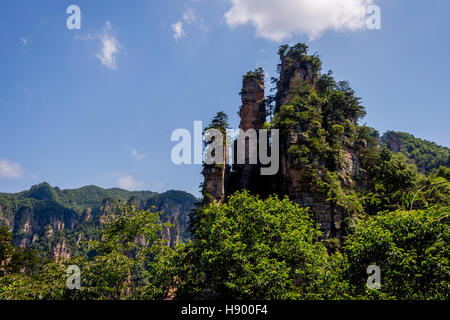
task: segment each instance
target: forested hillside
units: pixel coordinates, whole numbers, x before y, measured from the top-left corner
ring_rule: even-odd
[[[403,153],[412,163],[416,164],[420,171],[425,173],[429,173],[441,166],[450,167],[450,148],[437,145],[436,143],[417,138],[410,134],[402,132],[388,131],[383,135],[381,139],[391,151]]]

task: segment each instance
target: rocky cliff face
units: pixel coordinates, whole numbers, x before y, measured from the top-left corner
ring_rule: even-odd
[[[84,221],[82,222],[87,222],[91,221],[92,217],[92,208],[88,207],[87,207],[84,212],[82,220]]]
[[[114,214],[115,210],[115,206],[114,202],[111,199],[107,198],[109,199],[104,199],[102,204],[100,208],[100,212],[99,221],[102,226],[107,220],[110,215]]]
[[[391,151],[396,153],[401,152],[404,148],[404,146],[401,141],[401,137],[395,132],[390,132],[384,136],[384,141],[387,145],[387,146]]]
[[[74,212],[68,209],[62,207],[54,203],[46,203],[46,207],[42,202],[41,205],[34,208],[27,207],[25,206],[20,208],[14,216],[14,219],[11,225],[13,226],[13,233],[15,236],[15,243],[21,247],[27,247],[37,241],[41,235],[48,234],[52,234],[55,232],[63,232],[68,229],[73,230],[78,220],[78,215]]]

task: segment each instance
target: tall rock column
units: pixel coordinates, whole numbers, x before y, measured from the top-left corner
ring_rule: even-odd
[[[241,120],[240,125],[241,132],[238,138],[234,145],[234,156],[232,189],[237,190],[245,188],[251,190],[254,188],[249,183],[258,181],[257,177],[260,173],[260,166],[258,163],[254,164],[250,164],[250,154],[254,155],[258,161],[258,131],[263,128],[266,118],[265,98],[264,71],[260,69],[247,73],[243,78],[243,85],[241,93],[241,97],[242,105],[239,112]],[[244,153],[245,163],[238,163],[238,152]],[[256,140],[253,144],[248,141],[254,129],[256,133]],[[239,150],[239,141],[245,141],[244,150]]]
[[[308,185],[304,176],[305,171],[304,164],[292,158],[288,151],[293,146],[301,144],[299,137],[303,134],[303,129],[299,124],[295,130],[281,137],[280,153],[281,175],[282,187],[283,193],[288,195],[290,199],[296,202],[301,206],[306,207],[310,207],[321,230],[323,239],[341,236],[342,213],[330,202],[327,201],[327,195],[322,193],[313,191]],[[281,60],[280,71],[280,77],[277,89],[275,112],[280,112],[282,105],[289,105],[295,96],[300,96],[309,89],[315,87],[317,82],[317,77],[320,67],[320,62],[313,56],[307,54],[307,47],[302,44],[292,47],[281,47],[279,52]],[[321,175],[320,163],[318,163],[317,174]]]
[[[226,201],[227,191],[229,184],[230,166],[228,163],[228,144],[227,129],[229,128],[228,117],[224,112],[218,112],[205,132],[206,136],[205,138],[206,156],[202,173],[204,177],[203,190],[202,189],[204,205],[214,201],[222,203]]]
[[[243,84],[241,96],[242,105],[239,112],[241,120],[240,125],[240,129],[244,130],[253,129],[258,130],[263,128],[266,119],[265,102],[265,96],[264,75],[263,71],[257,71],[255,72],[250,72],[243,77]]]
[[[277,88],[275,112],[279,112],[282,105],[289,105],[295,95],[300,95],[305,86],[315,86],[317,80],[318,68],[321,66],[315,66],[310,56],[307,55],[307,47],[302,44],[292,47],[281,47],[279,52],[281,63],[279,67],[280,71],[280,77]],[[288,194],[291,199],[299,199],[303,198],[303,189],[300,182],[302,179],[302,170],[291,160],[287,151],[292,145],[298,144],[298,136],[301,130],[299,127],[298,131],[281,138],[280,162],[281,166],[281,173],[283,177],[283,193]]]

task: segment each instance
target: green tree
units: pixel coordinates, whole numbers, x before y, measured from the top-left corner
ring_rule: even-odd
[[[410,211],[398,211],[383,213],[360,221],[354,233],[348,236],[343,247],[349,263],[347,275],[355,289],[355,295],[362,297],[380,297],[388,299],[448,299],[450,290],[449,282],[450,276],[449,253],[450,227],[449,207],[435,207],[424,210]],[[381,270],[381,290],[377,293],[366,291],[366,268],[371,265],[378,265]]]
[[[14,246],[12,242],[13,240],[13,235],[9,232],[8,227],[4,226],[0,228],[0,276],[8,274],[17,273],[23,270],[26,274],[31,274],[35,272],[39,264],[39,259],[37,256],[35,251],[28,249]]]
[[[208,151],[214,141],[214,137],[208,137],[208,130],[213,129],[218,130],[222,135],[222,164],[211,164],[203,163],[203,174],[208,171],[213,170],[220,170],[221,182],[220,189],[221,187],[221,198],[217,200],[222,203],[225,201],[226,191],[226,187],[225,183],[227,171],[229,170],[229,166],[227,163],[227,147],[228,141],[227,130],[229,127],[228,117],[226,113],[222,112],[218,112],[211,122],[209,126],[204,129],[205,138],[206,142],[204,144],[204,150]],[[214,201],[213,197],[208,191],[203,184],[201,184],[203,200],[190,214],[190,221],[189,232],[194,233],[197,227],[201,222],[203,220],[201,206],[206,205]],[[210,151],[212,156],[214,156],[215,150],[214,151]]]
[[[156,286],[153,275],[155,265],[167,255],[171,254],[172,249],[168,247],[166,241],[162,239],[163,224],[159,220],[160,213],[149,210],[137,210],[133,204],[123,203],[117,208],[117,214],[112,216],[106,224],[102,234],[102,240],[90,242],[90,246],[94,257],[83,266],[84,283],[83,290],[87,293],[89,298],[100,299],[111,299],[116,300],[134,298],[156,299],[164,296],[168,293]]]
[[[228,115],[223,112],[218,112],[216,116],[213,119],[210,125],[207,129],[215,129],[219,130],[222,134],[223,138],[222,161],[221,169],[222,183],[222,195],[221,202],[225,201],[225,176],[227,168],[227,162],[226,164],[227,154],[227,134],[226,130],[229,128]]]
[[[9,268],[9,263],[11,258],[13,254],[14,248],[12,244],[12,234],[7,230],[9,229],[5,226],[1,227],[0,228],[0,276],[5,274]]]
[[[93,241],[89,243],[91,250],[88,255],[89,259],[77,257],[63,263],[45,263],[36,275],[29,277],[22,273],[17,273],[4,277],[0,277],[0,299],[46,299],[50,300],[69,299],[96,299],[100,300],[139,299],[161,299],[167,297],[170,288],[167,269],[167,262],[171,256],[173,251],[162,238],[163,225],[159,219],[160,213],[149,210],[137,210],[135,206],[128,203],[121,203],[117,208],[117,214],[110,216],[103,229],[101,241]],[[68,278],[67,269],[68,265],[77,265],[81,272],[81,290],[68,290],[66,283]]]
[[[201,299],[316,299],[345,297],[346,282],[340,278],[338,270],[344,265],[344,258],[338,254],[330,258],[323,243],[319,240],[320,232],[314,225],[307,210],[301,208],[287,199],[280,200],[274,196],[264,200],[252,196],[244,190],[229,197],[228,202],[223,204],[213,203],[206,207],[202,208],[205,219],[196,231],[194,241],[181,247],[174,259],[176,295],[178,299],[190,299],[194,297]]]

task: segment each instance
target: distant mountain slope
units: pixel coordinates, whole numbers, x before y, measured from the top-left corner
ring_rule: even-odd
[[[141,209],[148,209],[155,205],[157,211],[162,211],[161,218],[163,222],[171,222],[175,228],[164,230],[164,236],[172,246],[179,242],[184,241],[190,237],[187,230],[190,210],[195,206],[196,198],[188,193],[180,191],[169,191],[161,194],[148,191],[131,192],[117,188],[105,189],[95,186],[88,186],[77,189],[63,190],[57,187],[53,187],[44,182],[25,191],[13,194],[0,193],[0,225],[7,225],[13,232],[16,245],[36,249],[42,259],[49,258],[56,259],[82,254],[87,251],[83,241],[98,238],[98,232],[104,222],[106,216],[113,213],[115,209],[114,204],[116,200],[131,201]]]
[[[414,163],[415,163],[421,172],[428,173],[442,166],[450,167],[450,148],[440,146],[433,142],[417,138],[410,134],[401,132],[389,131],[383,135],[381,139],[392,152],[401,152]]]

